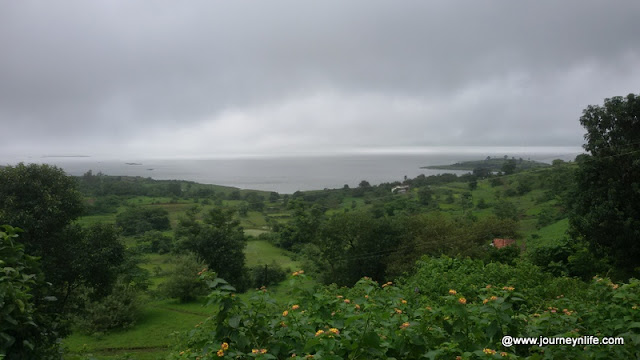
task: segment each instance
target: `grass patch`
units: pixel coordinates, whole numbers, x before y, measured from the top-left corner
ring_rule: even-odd
[[[301,265],[296,261],[292,260],[289,256],[290,254],[285,250],[276,247],[267,241],[261,240],[252,240],[247,242],[247,246],[245,252],[248,267],[251,266],[270,264],[274,261],[284,268],[296,269]]]
[[[140,352],[153,357],[146,357],[153,359],[164,356],[169,353],[169,348],[172,343],[172,333],[178,331],[185,331],[193,328],[198,322],[203,321],[212,313],[203,307],[204,298],[197,302],[185,304],[170,300],[156,301],[147,303],[141,313],[137,324],[132,328],[125,331],[116,331],[103,335],[93,335],[73,334],[64,340],[63,344],[71,355],[77,355],[90,353],[107,358],[124,353],[135,351],[137,359]]]

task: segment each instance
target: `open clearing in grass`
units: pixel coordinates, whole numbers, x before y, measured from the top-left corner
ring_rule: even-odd
[[[289,255],[285,250],[278,248],[266,241],[262,240],[249,240],[245,252],[248,267],[249,266],[264,265],[269,265],[274,261],[285,269],[288,267],[292,269],[296,269],[301,265],[296,261],[292,260]]]
[[[166,355],[172,342],[170,334],[177,331],[181,332],[193,328],[198,322],[203,321],[211,314],[211,309],[202,306],[205,300],[185,304],[181,304],[174,300],[153,301],[145,304],[137,324],[132,328],[125,331],[116,331],[102,336],[93,336],[74,333],[63,341],[64,346],[68,348],[68,352],[72,354],[88,353],[99,354],[106,356],[115,355],[120,352],[126,352],[132,349],[151,349],[155,357]]]

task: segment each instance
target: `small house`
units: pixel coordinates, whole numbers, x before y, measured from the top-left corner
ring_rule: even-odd
[[[515,240],[513,239],[508,239],[494,238],[491,245],[498,249],[514,244],[515,244]]]

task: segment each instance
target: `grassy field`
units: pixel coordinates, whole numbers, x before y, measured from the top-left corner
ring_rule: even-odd
[[[269,265],[274,261],[285,269],[288,268],[295,271],[300,265],[298,262],[291,259],[291,254],[282,249],[276,247],[266,241],[260,240],[252,240],[247,242],[247,246],[245,252],[248,266],[263,265]]]
[[[100,358],[109,359],[127,354],[136,359],[158,359],[166,355],[172,342],[172,333],[189,330],[212,314],[204,305],[204,299],[193,303],[181,304],[174,300],[164,300],[160,301],[151,301],[145,304],[136,325],[131,329],[113,332],[105,335],[91,335],[73,334],[62,342],[70,355],[65,358],[74,359],[84,359],[90,354]]]
[[[73,359],[119,359],[128,357],[142,360],[161,359],[169,353],[169,346],[173,342],[171,334],[178,332],[183,332],[195,327],[199,322],[203,321],[211,314],[211,310],[204,306],[204,299],[190,303],[182,304],[175,300],[158,300],[150,299],[144,303],[142,312],[136,325],[132,328],[125,331],[118,331],[102,335],[86,335],[75,333],[65,339],[63,343],[68,355],[64,358]],[[295,269],[299,268],[299,263],[290,258],[289,253],[272,245],[266,241],[258,240],[248,241],[245,252],[248,266],[270,264],[274,261],[283,267]],[[170,254],[145,254],[141,267],[147,269],[151,275],[151,285],[149,290],[153,292],[166,278],[173,268]],[[280,297],[286,297],[286,290],[278,291],[275,287]]]

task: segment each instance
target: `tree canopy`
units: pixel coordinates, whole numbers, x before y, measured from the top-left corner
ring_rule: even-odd
[[[576,187],[574,193],[570,196],[572,209],[570,220],[572,234],[575,239],[583,240],[597,253],[609,256],[623,276],[638,276],[637,268],[640,264],[640,97],[631,93],[625,97],[615,97],[605,100],[602,106],[594,105],[588,106],[579,121],[586,130],[584,149],[589,153],[577,159],[579,167],[575,176]]]
[[[247,285],[247,270],[245,266],[245,260],[244,249],[246,245],[243,230],[239,225],[238,221],[233,218],[233,211],[226,211],[219,209],[213,209],[205,215],[202,223],[196,221],[194,215],[180,220],[176,233],[180,240],[181,247],[193,252],[205,262],[211,270],[215,271],[219,277],[223,278],[241,290]]]

